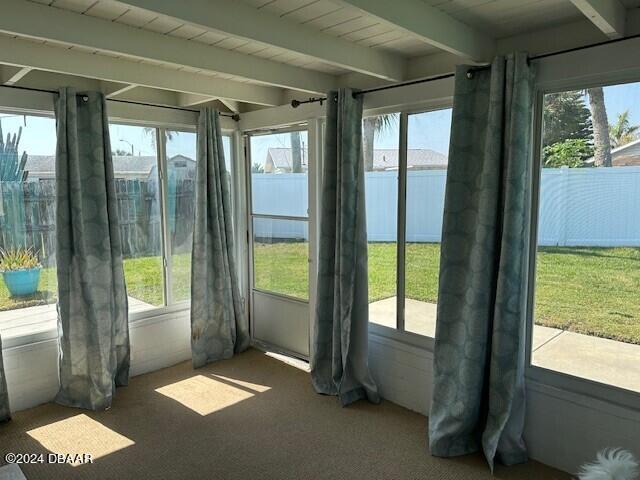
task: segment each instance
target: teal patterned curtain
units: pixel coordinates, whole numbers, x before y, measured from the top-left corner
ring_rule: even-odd
[[[337,395],[343,407],[365,397],[376,404],[379,400],[377,388],[370,374],[368,366],[368,294],[366,217],[365,212],[364,167],[362,152],[362,123],[363,105],[361,96],[354,98],[351,89],[342,89],[328,93],[322,195],[316,321],[312,336],[311,374],[314,387],[318,393]]]
[[[200,113],[198,124],[195,222],[193,238],[191,303],[192,360],[195,368],[217,360],[230,358],[233,354],[245,350],[250,342],[247,318],[243,310],[239,291],[236,266],[234,257],[232,213],[229,174],[226,170],[218,111],[206,107]]]
[[[461,66],[457,68],[442,240],[439,294],[435,346],[433,399],[429,423],[430,448],[433,455],[447,457],[467,454],[482,449],[491,468],[495,459],[505,464],[521,463],[527,459],[523,436],[525,405],[524,373],[525,351],[525,322],[529,252],[531,167],[530,156],[532,120],[533,76],[524,53],[495,59],[490,69],[472,71],[473,67]]]
[[[99,410],[110,407],[115,387],[128,384],[130,356],[128,324],[128,306],[118,219],[114,177],[105,102],[102,93],[94,92],[77,95],[73,88],[62,88],[55,104],[57,127],[56,172],[56,249],[58,292],[58,322],[60,353],[60,389],[55,401],[64,405]]]
[[[0,423],[10,420],[10,409],[7,386],[4,370],[2,351],[2,342],[0,336]]]

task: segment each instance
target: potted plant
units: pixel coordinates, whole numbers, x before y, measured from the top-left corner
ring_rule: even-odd
[[[0,248],[0,270],[2,273],[4,281],[12,297],[13,296],[24,296],[31,295],[37,292],[40,275],[42,266],[39,262],[37,254],[30,248],[19,247],[5,250]]]

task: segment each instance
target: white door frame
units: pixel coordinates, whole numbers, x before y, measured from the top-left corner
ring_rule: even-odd
[[[317,209],[319,189],[318,184],[318,160],[321,156],[318,151],[318,142],[321,124],[320,120],[311,120],[305,124],[301,124],[282,128],[264,129],[242,132],[244,144],[246,197],[247,248],[248,259],[247,268],[247,285],[249,322],[252,341],[269,349],[305,360],[309,359],[310,345],[309,336],[315,315],[316,270],[317,266]],[[252,163],[251,146],[251,138],[260,135],[287,133],[294,131],[306,131],[308,144],[308,169],[307,174],[308,204],[307,217],[281,215],[259,214],[253,214],[251,167]],[[254,288],[253,218],[269,218],[287,220],[306,221],[308,226],[308,249],[309,275],[308,282],[309,288],[307,301],[282,294],[265,291]],[[284,307],[289,305],[298,310],[303,306],[306,311],[304,314],[307,318],[306,331],[306,346],[299,351],[259,339],[256,335],[255,293],[264,298],[269,297],[273,300],[279,302]]]

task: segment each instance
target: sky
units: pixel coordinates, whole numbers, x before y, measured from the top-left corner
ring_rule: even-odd
[[[20,141],[20,154],[24,151],[33,155],[55,155],[56,138],[55,121],[52,117],[30,116],[11,114],[0,114],[0,123],[3,134],[3,141],[7,140],[7,134],[16,134],[22,126],[22,133]],[[112,151],[121,150],[127,152],[133,151],[135,155],[156,156],[156,151],[151,132],[147,131],[144,127],[118,124],[110,124],[110,135]],[[179,154],[196,159],[196,132],[182,132],[174,132],[173,137],[166,145],[166,151],[169,158]],[[223,136],[223,146],[227,162],[230,155],[230,142],[228,136]]]
[[[30,154],[55,155],[55,122],[53,118],[28,115],[8,114],[0,114],[0,123],[5,141],[8,133],[16,133],[21,125],[23,129],[20,145],[20,152],[25,151]],[[408,148],[428,148],[446,155],[448,151],[451,109],[409,115],[408,136]],[[631,125],[640,124],[640,82],[606,87],[604,88],[609,123],[614,123],[618,115],[629,109]],[[110,132],[113,150],[131,151],[132,145],[135,155],[156,155],[151,136],[138,126],[111,125]],[[290,134],[275,134],[252,137],[252,158],[263,165],[269,147],[281,147],[290,148]],[[169,157],[179,153],[195,159],[196,142],[194,133],[180,132],[167,145],[167,153]],[[375,136],[375,148],[398,148],[399,125],[397,124]],[[230,154],[228,137],[225,137],[225,154]],[[304,146],[309,145],[306,132],[302,139]]]

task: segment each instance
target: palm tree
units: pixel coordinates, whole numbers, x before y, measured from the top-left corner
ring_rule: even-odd
[[[597,167],[612,167],[611,146],[609,131],[609,126],[605,104],[603,87],[595,87],[586,90],[589,100],[592,119],[594,139],[594,165]]]
[[[376,133],[380,134],[390,130],[393,126],[397,124],[398,118],[398,114],[392,114],[380,115],[372,117],[367,117],[363,119],[363,155],[365,163],[365,171],[372,171],[374,166],[373,164],[374,158],[374,141]]]
[[[156,133],[155,135],[156,129],[153,127],[144,127],[144,133],[149,136],[150,136],[153,147],[156,148]],[[171,141],[177,136],[179,132],[165,129],[165,143]]]
[[[291,132],[292,158],[292,173],[302,173],[302,161],[303,153],[302,148],[301,135],[300,131]]]
[[[629,119],[630,111],[626,110],[619,114],[615,124],[609,125],[611,147],[616,148],[631,142],[638,138],[637,132],[640,126],[636,125],[632,125]]]

